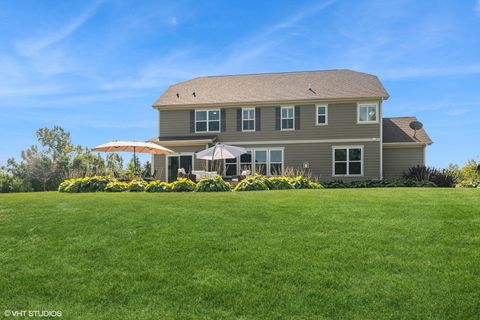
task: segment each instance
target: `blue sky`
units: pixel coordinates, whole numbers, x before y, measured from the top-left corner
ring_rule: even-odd
[[[429,165],[444,166],[451,162],[460,164],[471,158],[480,159],[480,1],[346,1],[166,1],[44,1],[0,1],[0,165],[35,142],[34,132],[38,127],[61,125],[72,133],[73,142],[91,147],[114,139],[145,140],[157,134],[157,114],[150,106],[169,84],[201,75],[207,75],[349,68],[378,75],[391,95],[384,105],[384,116],[418,116],[435,142],[426,152]]]

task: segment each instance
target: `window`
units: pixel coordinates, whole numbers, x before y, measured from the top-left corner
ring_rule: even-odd
[[[240,170],[239,174],[240,174],[244,171],[249,171],[251,175],[252,173],[252,151],[249,150],[248,149],[246,154],[242,154],[239,158],[240,164]]]
[[[204,111],[195,111],[195,132],[220,132],[220,110],[206,110]]]
[[[333,147],[333,176],[358,176],[363,175],[363,146],[356,146],[352,147]]]
[[[242,131],[255,131],[255,108],[243,108],[242,111]]]
[[[294,130],[294,109],[293,105],[288,107],[281,107],[281,130]]]
[[[237,175],[237,158],[234,158],[230,159],[225,159],[225,175],[229,177]]]
[[[317,105],[316,108],[316,125],[327,125],[328,123],[327,105]]]
[[[264,175],[279,175],[283,174],[283,148],[263,148],[259,149],[247,150],[247,153],[240,156],[235,159],[225,159],[225,175],[231,177],[236,175],[240,175],[246,170],[250,176],[256,173]]]
[[[255,150],[255,173],[258,173],[262,175],[267,175],[267,150]]]
[[[270,150],[270,168],[269,174],[272,175],[279,175],[283,174],[283,150]]]
[[[378,104],[374,103],[366,103],[364,104],[358,104],[357,112],[358,114],[357,122],[360,123],[378,123]]]

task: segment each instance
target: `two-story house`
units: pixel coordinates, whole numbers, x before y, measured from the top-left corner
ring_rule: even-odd
[[[409,125],[415,117],[383,118],[383,103],[389,96],[379,79],[373,75],[347,70],[295,72],[201,77],[171,85],[152,106],[158,110],[159,136],[149,140],[174,150],[176,154],[153,156],[153,166],[160,179],[174,179],[178,168],[184,168],[188,171],[206,169],[206,161],[196,159],[194,154],[219,142],[246,148],[249,152],[237,158],[224,161],[224,175],[236,176],[246,169],[266,175],[280,174],[288,167],[305,169],[322,180],[339,179],[361,180],[399,177],[403,171],[412,166],[425,163],[425,147],[433,143],[423,129],[415,131]]]

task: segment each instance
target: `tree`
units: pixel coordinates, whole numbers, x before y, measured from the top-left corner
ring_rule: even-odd
[[[116,175],[120,174],[120,173],[123,169],[123,159],[119,154],[115,153],[108,153],[106,157],[106,169],[107,173],[115,176]]]

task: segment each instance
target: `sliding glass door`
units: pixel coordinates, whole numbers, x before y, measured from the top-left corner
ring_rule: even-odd
[[[168,182],[171,182],[176,180],[178,173],[178,169],[182,169],[183,168],[187,174],[190,174],[193,168],[193,156],[191,155],[168,155],[167,158],[167,174]]]

